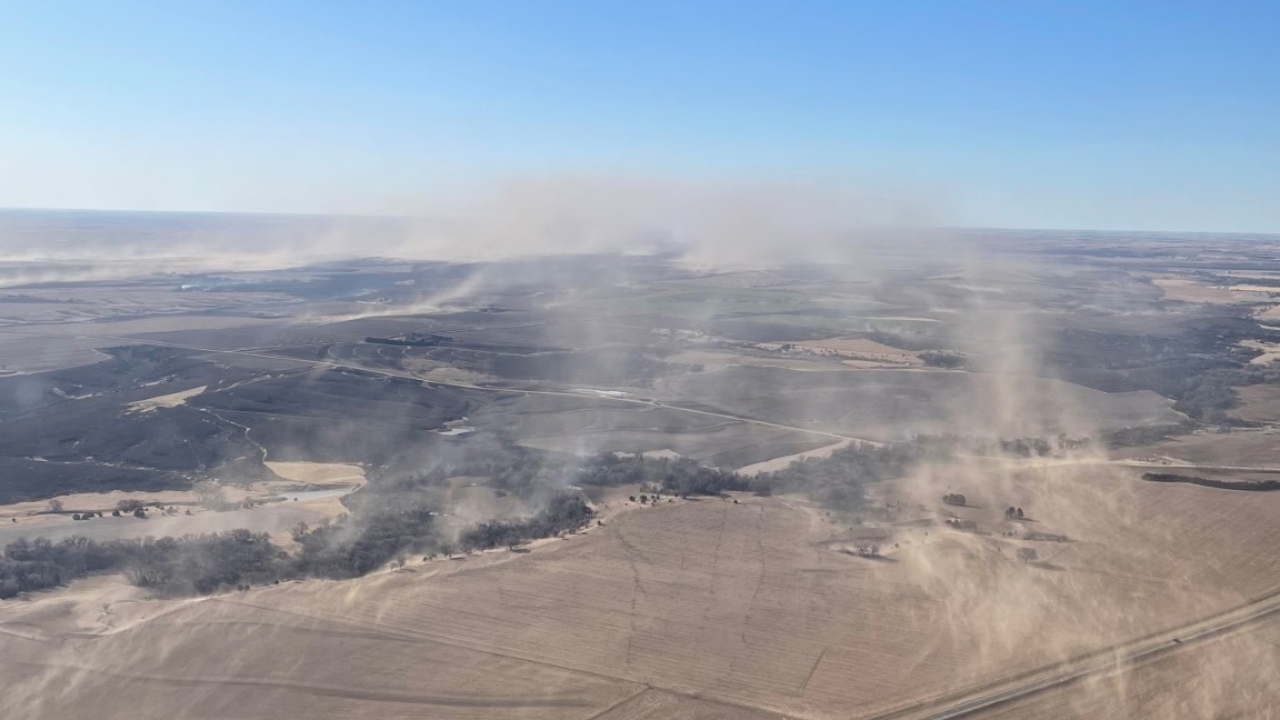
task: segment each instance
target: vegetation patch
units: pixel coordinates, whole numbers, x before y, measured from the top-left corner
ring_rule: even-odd
[[[1154,482],[1177,483],[1183,483],[1218,489],[1249,491],[1269,491],[1280,490],[1280,481],[1270,480],[1257,482],[1247,481],[1229,481],[1182,475],[1173,473],[1157,473],[1147,472],[1142,475],[1142,479]]]
[[[422,500],[424,489],[447,481],[457,468],[373,483],[343,499],[352,512],[339,520],[312,527],[300,523],[292,535],[300,549],[292,555],[271,544],[268,535],[241,529],[209,535],[104,541],[75,537],[54,543],[46,539],[9,543],[0,562],[0,598],[57,586],[73,579],[98,572],[124,572],[134,584],[164,595],[195,595],[307,577],[342,579],[362,576],[410,553],[452,553],[456,546],[442,537],[437,526],[438,509]],[[864,484],[899,476],[927,452],[922,444],[844,448],[825,458],[807,458],[780,470],[749,478],[734,472],[706,467],[686,458],[658,458],[608,453],[581,460],[562,461],[507,443],[495,461],[471,468],[466,474],[489,476],[492,489],[531,500],[542,498],[542,509],[527,518],[483,522],[462,532],[456,547],[465,551],[517,546],[532,540],[575,532],[589,523],[596,513],[573,487],[639,485],[649,492],[686,497],[750,490],[764,496],[777,492],[804,493],[830,510],[855,511],[864,504]]]

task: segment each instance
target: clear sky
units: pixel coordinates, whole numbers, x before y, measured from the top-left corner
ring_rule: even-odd
[[[980,226],[1280,231],[1280,2],[1074,0],[668,1],[663,0],[378,2],[9,2],[0,21],[0,207],[67,207],[308,212],[376,210],[513,177],[587,175],[846,185],[917,195],[944,206],[947,222]]]

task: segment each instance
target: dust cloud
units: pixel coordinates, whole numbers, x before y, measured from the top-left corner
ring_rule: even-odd
[[[1042,380],[1056,372],[1041,350],[1047,345],[1042,312],[1016,304],[1005,290],[1009,276],[1052,276],[1054,269],[1030,260],[984,255],[970,246],[962,250],[952,276],[984,292],[969,293],[955,322],[955,342],[985,382],[939,408],[951,433],[982,440],[988,449],[922,465],[889,496],[924,509],[946,493],[964,493],[969,506],[942,514],[979,525],[975,531],[947,534],[916,547],[903,561],[912,564],[912,582],[941,601],[926,624],[945,629],[923,653],[953,651],[958,637],[968,662],[957,671],[972,683],[997,688],[1037,667],[1081,667],[1101,649],[1101,670],[1045,698],[1017,703],[1028,708],[990,717],[1155,717],[1185,719],[1223,716],[1224,709],[1243,708],[1246,713],[1269,707],[1280,662],[1270,632],[1235,632],[1228,640],[1182,657],[1130,663],[1131,639],[1157,637],[1166,645],[1174,641],[1170,629],[1256,600],[1253,582],[1214,586],[1205,571],[1215,563],[1215,548],[1187,547],[1188,524],[1164,515],[1136,473],[1116,465],[1107,449],[1107,431],[1066,382]],[[1056,448],[1044,457],[1022,457],[989,448],[999,438],[1043,438]],[[1028,521],[1001,521],[1004,508],[1025,508]],[[1140,573],[1142,580],[1128,586],[1117,578],[1120,573]],[[1020,561],[1016,553],[1024,547],[1037,551],[1032,562]]]
[[[513,182],[460,201],[391,218],[306,218],[301,229],[261,217],[234,218],[212,231],[183,216],[157,217],[153,237],[121,241],[110,223],[59,246],[37,247],[29,239],[52,228],[0,216],[0,285],[81,281],[158,274],[285,268],[342,258],[369,257],[480,263],[460,280],[421,290],[410,300],[350,313],[301,315],[299,323],[338,322],[473,309],[513,286],[548,288],[537,309],[553,313],[546,330],[533,332],[534,344],[555,345],[552,333],[573,325],[580,346],[610,346],[612,329],[583,324],[575,302],[582,294],[641,285],[646,279],[627,267],[593,268],[588,278],[572,267],[574,255],[644,255],[673,260],[691,277],[731,270],[808,266],[817,283],[894,283],[932,315],[949,315],[948,350],[965,359],[973,381],[940,395],[926,434],[910,424],[876,429],[890,441],[910,441],[915,434],[955,435],[961,450],[945,461],[923,463],[890,489],[873,488],[872,500],[888,506],[918,508],[923,515],[975,523],[975,532],[959,532],[933,521],[911,531],[890,527],[905,547],[887,553],[897,566],[874,572],[936,601],[919,610],[920,657],[965,657],[969,661],[953,670],[952,687],[1016,674],[1018,668],[1063,663],[1130,638],[1156,633],[1250,599],[1240,587],[1213,587],[1212,547],[1188,547],[1181,525],[1162,522],[1151,506],[1153,495],[1107,455],[1102,423],[1044,357],[1043,314],[1025,298],[1026,287],[1052,269],[1027,256],[995,255],[956,233],[937,229],[947,217],[934,200],[770,185],[719,185],[632,178],[575,177]],[[1230,698],[1260,696],[1266,672],[1241,676],[1239,658],[1248,658],[1251,671],[1279,669],[1266,641],[1243,636],[1232,639],[1236,651],[1196,665],[1195,702],[1163,708],[1164,718],[1202,717]],[[462,477],[431,498],[444,503],[450,519],[440,529],[453,541],[463,526],[538,512],[547,495],[534,495],[523,504],[474,488]],[[1142,675],[1091,676],[1071,702],[1084,707],[1125,707]],[[480,444],[421,457],[421,474],[474,466],[494,449]],[[35,709],[89,677],[71,670],[46,683],[24,682],[21,704]],[[989,448],[1019,438],[1043,439],[1053,450],[1028,458]],[[603,359],[564,381],[588,389],[611,370]],[[348,546],[366,531],[353,519],[328,538],[335,545]],[[871,376],[867,394],[893,399],[900,384]],[[963,493],[970,501],[960,508],[931,511],[947,493]],[[945,384],[960,370],[886,370],[930,376]],[[548,488],[568,488],[572,475],[542,478]],[[947,293],[914,283],[947,278]],[[807,397],[800,381],[782,396]],[[1027,511],[1017,522],[1004,515],[1005,507]],[[1036,549],[1035,561],[1019,560],[1020,549]],[[804,400],[793,400],[792,414],[805,415]],[[512,258],[548,258],[545,262],[503,263]],[[354,579],[350,595],[358,596],[367,581]],[[825,409],[811,408],[818,429]],[[920,518],[892,516],[905,524]]]
[[[859,189],[835,190],[792,183],[724,183],[665,180],[658,178],[583,175],[511,180],[416,203],[400,201],[391,206],[397,214],[355,216],[223,215],[203,213],[147,213],[2,211],[0,217],[0,286],[38,282],[66,282],[189,272],[278,269],[318,262],[371,257],[462,262],[577,254],[658,254],[680,257],[695,267],[743,267],[872,259],[856,250],[862,242],[903,244],[914,239],[905,229],[945,225],[944,201],[926,194],[871,192]],[[143,222],[148,230],[139,234],[128,220]],[[899,230],[886,237],[879,233],[887,228]]]
[[[432,256],[471,260],[523,256],[599,253],[647,253],[675,255],[694,267],[759,267],[820,262],[844,263],[859,259],[858,245],[879,239],[876,230],[942,226],[945,220],[938,199],[904,193],[899,195],[781,183],[705,183],[638,177],[569,176],[508,181],[436,210],[446,221],[424,220],[416,227],[415,243]],[[896,243],[912,237],[906,233],[893,237]]]

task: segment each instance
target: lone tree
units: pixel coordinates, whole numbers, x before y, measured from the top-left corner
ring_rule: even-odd
[[[1017,554],[1018,558],[1025,563],[1030,563],[1038,560],[1038,552],[1033,548],[1023,547],[1018,549]]]
[[[64,506],[63,502],[59,499],[53,499],[49,500],[48,505],[49,509],[53,512],[57,513],[62,512]]]

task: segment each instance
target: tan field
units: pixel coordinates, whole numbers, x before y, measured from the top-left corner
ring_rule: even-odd
[[[1280,719],[1280,694],[1276,690],[1276,679],[1280,672],[1280,623],[1273,619],[1239,633],[1143,662],[1127,671],[1089,679],[1073,685],[1020,699],[1006,705],[969,716],[980,720],[1092,720],[1096,718],[1144,718],[1176,720],[1207,718],[1266,720]]]
[[[831,338],[826,340],[814,341],[808,341],[802,344],[805,347],[836,350],[842,352],[894,355],[912,355],[912,353],[871,340],[863,338]]]
[[[130,716],[167,718],[278,717],[282,707],[297,717],[618,718],[697,717],[854,717],[870,715],[1213,613],[1280,584],[1280,558],[1251,550],[1277,542],[1280,495],[1141,483],[1129,471],[1103,465],[1012,467],[977,462],[923,473],[906,494],[881,497],[883,517],[860,527],[841,523],[804,501],[782,498],[701,499],[642,508],[613,501],[603,526],[563,541],[542,541],[528,553],[489,552],[458,561],[426,562],[348,582],[306,581],[201,600],[110,603],[78,583],[68,591],[37,596],[9,612],[0,626],[0,679],[20,718]],[[879,536],[884,560],[842,553],[853,537]],[[1070,542],[1022,541],[1001,535],[1009,529],[1066,534]],[[953,508],[931,500],[949,484],[967,493],[971,507]],[[958,531],[927,521],[942,514],[977,521],[977,532]],[[1007,503],[1028,509],[1025,523],[1006,523],[1000,513]],[[1022,563],[1013,556],[1024,545],[1039,549],[1040,563]]]
[[[67,522],[67,518],[46,513],[52,500],[60,501],[66,513],[81,511],[110,511],[120,500],[135,499],[147,505],[191,504],[198,500],[197,493],[191,490],[174,490],[153,492],[117,491],[102,493],[78,493],[62,495],[50,500],[31,501],[0,505],[0,519],[30,523]],[[227,501],[236,502],[251,498],[297,491],[300,485],[346,485],[354,487],[365,484],[364,471],[358,466],[333,463],[267,461],[266,465],[284,481],[258,481],[247,486],[223,485],[220,490]]]
[[[1268,321],[1273,322],[1280,321],[1280,305],[1271,305],[1260,310],[1254,313],[1254,318],[1260,321]]]
[[[208,386],[201,386],[187,390],[158,396],[127,404],[131,412],[149,412],[161,408],[170,408],[184,405],[188,399],[204,392]]]
[[[1231,411],[1232,415],[1248,421],[1273,423],[1280,422],[1280,387],[1269,385],[1251,385],[1235,389],[1240,398],[1240,406]]]
[[[64,509],[60,514],[50,513],[50,500],[0,505],[0,544],[41,535],[57,539],[78,535],[100,540],[152,536],[176,536],[227,531],[242,527],[270,533],[274,542],[287,547],[292,545],[290,530],[300,521],[312,523],[348,513],[340,497],[366,483],[364,472],[359,466],[331,463],[270,461],[266,464],[284,480],[259,481],[245,486],[225,485],[220,488],[223,499],[235,503],[250,499],[275,498],[254,508],[215,512],[199,504],[200,496],[193,490],[139,492],[75,493],[56,497]],[[146,505],[176,506],[178,510],[172,516],[155,512],[146,520],[106,517],[82,523],[69,517],[73,512],[101,512],[107,516],[121,500],[136,500]]]
[[[866,338],[837,337],[821,340],[790,344],[791,351],[809,354],[821,357],[830,357],[839,359],[853,367],[921,367],[925,364],[917,357],[917,353],[892,347]],[[782,348],[782,343],[760,343],[760,347],[775,351]]]
[[[1253,340],[1240,341],[1240,346],[1261,351],[1261,354],[1251,359],[1249,364],[1260,365],[1267,365],[1273,362],[1280,357],[1280,344]]]
[[[802,371],[809,370],[829,370],[833,368],[833,363],[824,360],[793,357],[762,357],[729,352],[722,352],[706,350],[687,350],[669,356],[666,360],[670,363],[703,365],[705,370],[736,366],[771,367]],[[777,344],[772,344],[776,349]]]
[[[1276,293],[1280,291],[1276,285],[1252,284],[1245,283],[1232,285],[1230,289],[1234,291],[1241,292]]]
[[[1146,446],[1138,454],[1166,456],[1182,462],[1198,465],[1237,467],[1280,468],[1280,441],[1272,428],[1246,429],[1220,433],[1208,432],[1185,435]],[[1270,415],[1263,404],[1252,406],[1257,415]],[[1236,413],[1250,413],[1248,404]],[[1127,450],[1119,453],[1127,456],[1136,454]]]
[[[1155,277],[1150,281],[1162,290],[1164,299],[1187,302],[1204,303],[1231,304],[1266,302],[1270,297],[1270,292],[1207,284],[1193,279],[1182,277]]]
[[[843,440],[832,444],[812,450],[796,453],[749,465],[740,468],[736,471],[744,475],[754,475],[764,472],[774,472],[783,469],[795,461],[810,458],[827,458],[835,451],[849,446],[852,441],[848,440]]]
[[[266,461],[265,464],[277,475],[292,482],[307,484],[328,484],[339,483],[361,485],[365,483],[364,471],[358,466],[345,464],[298,461]]]

